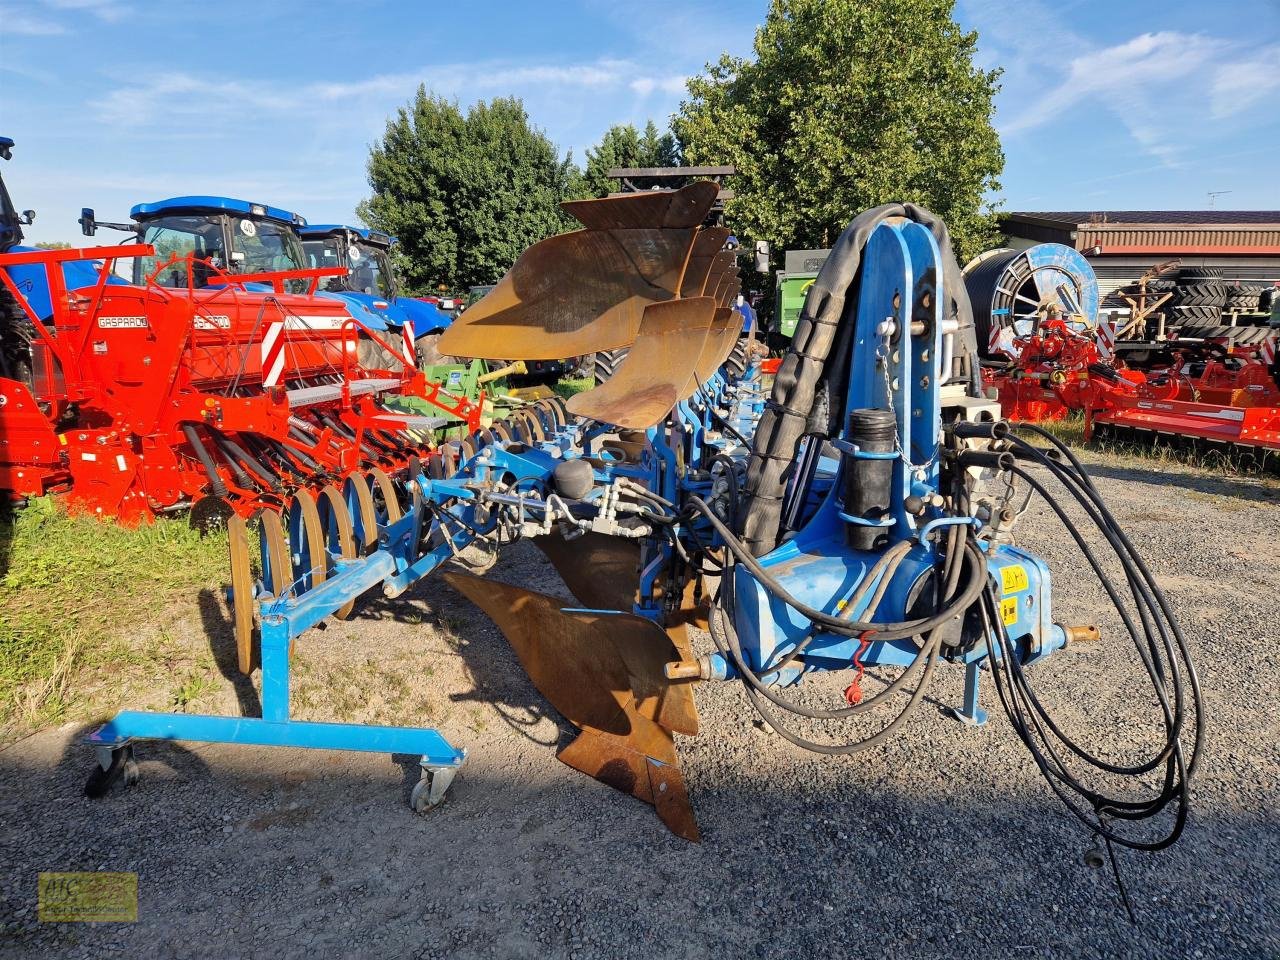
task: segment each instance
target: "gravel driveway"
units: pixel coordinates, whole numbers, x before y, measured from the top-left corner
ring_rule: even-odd
[[[1154,464],[1122,465],[1113,459],[1096,467],[1099,485],[1173,600],[1198,661],[1208,703],[1211,741],[1195,790],[1195,815],[1182,841],[1162,855],[1120,854],[1138,925],[1127,920],[1109,872],[1084,865],[1088,839],[1051,796],[986,688],[991,723],[974,730],[946,718],[941,707],[960,697],[961,671],[943,666],[930,703],[882,750],[835,760],[799,752],[756,727],[741,689],[728,683],[697,688],[703,735],[679,740],[684,773],[704,837],[698,846],[670,836],[649,808],[573,772],[552,756],[570,729],[541,701],[491,622],[437,579],[299,642],[301,715],[434,724],[471,753],[444,806],[421,818],[404,802],[417,775],[413,759],[220,746],[143,744],[140,785],[92,804],[79,794],[92,760],[72,727],[43,731],[0,752],[1,957],[360,957],[425,958],[1280,957],[1280,765],[1277,754],[1280,683],[1280,492],[1272,485]],[[1072,648],[1035,668],[1040,690],[1069,727],[1118,748],[1148,711],[1132,694],[1132,646],[1105,631],[1102,644]],[[98,869],[139,873],[139,921],[114,924],[41,924],[36,917],[37,872]],[[1019,530],[1023,542],[1050,559],[1061,620],[1101,619],[1103,598],[1043,510],[1033,509]],[[169,629],[228,663],[230,643],[220,602],[210,593],[168,617]],[[558,582],[535,548],[519,544],[494,567],[494,576],[555,592]],[[255,707],[254,690],[228,681],[194,707],[224,714]]]

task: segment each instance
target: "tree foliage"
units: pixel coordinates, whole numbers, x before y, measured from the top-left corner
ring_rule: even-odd
[[[688,164],[735,164],[737,171],[726,213],[740,234],[771,241],[775,250],[828,247],[857,212],[890,201],[909,201],[924,205],[947,220],[961,255],[973,253],[995,239],[994,217],[983,199],[998,187],[1004,158],[991,118],[1000,70],[984,71],[973,64],[977,34],[962,32],[952,17],[954,0],[773,0],[764,25],[757,31],[754,61],[726,56],[689,81],[688,94],[672,124]]]
[[[403,281],[411,290],[426,291],[442,284],[455,289],[496,281],[527,246],[563,229],[566,221],[557,205],[568,196],[577,171],[567,156],[562,159],[546,135],[531,125],[521,100],[506,97],[477,103],[464,113],[455,102],[432,96],[421,86],[413,100],[388,122],[383,139],[371,148],[367,175],[374,194],[356,210],[367,224],[397,236],[396,259]]]
[[[675,166],[680,161],[674,136],[670,132],[660,133],[651,119],[642,133],[630,124],[612,126],[605,133],[598,144],[586,151],[586,161],[579,192],[581,196],[604,197],[619,185],[606,174],[612,168]]]

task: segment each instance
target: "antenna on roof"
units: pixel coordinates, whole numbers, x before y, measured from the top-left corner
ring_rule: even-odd
[[[1214,209],[1215,205],[1216,197],[1234,192],[1230,190],[1220,190],[1218,191],[1208,191],[1207,194],[1209,198],[1209,209]]]

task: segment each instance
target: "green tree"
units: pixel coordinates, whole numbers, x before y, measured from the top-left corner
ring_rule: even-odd
[[[526,247],[564,228],[567,222],[557,205],[568,196],[576,171],[568,156],[562,158],[545,134],[531,125],[521,100],[506,97],[478,103],[463,114],[456,102],[433,96],[420,86],[413,101],[388,122],[383,139],[371,148],[367,175],[374,194],[356,210],[365,223],[398,236],[396,259],[402,277],[410,290],[429,291],[442,284],[455,289],[496,281]]]
[[[773,0],[764,25],[756,32],[754,60],[726,56],[688,83],[688,99],[682,102],[672,125],[688,164],[735,164],[737,171],[726,213],[742,235],[770,241],[775,250],[828,247],[857,212],[890,201],[908,201],[924,205],[947,220],[961,257],[979,250],[996,239],[994,216],[985,198],[998,188],[1004,157],[991,119],[1000,70],[984,71],[973,64],[977,34],[963,32],[953,19],[954,0]]]
[[[36,249],[49,250],[71,249],[72,245],[68,242],[58,241],[44,241],[35,243]]]
[[[654,167],[678,165],[679,159],[675,138],[670,132],[660,133],[654,122],[649,120],[642,134],[631,124],[610,126],[596,146],[587,149],[585,169],[579,183],[578,192],[580,196],[602,197],[618,187],[618,183],[607,176],[608,171],[615,168]]]

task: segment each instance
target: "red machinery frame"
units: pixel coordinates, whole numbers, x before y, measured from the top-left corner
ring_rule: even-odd
[[[448,396],[404,358],[399,371],[368,371],[354,361],[361,332],[388,344],[349,315],[341,301],[315,297],[320,280],[335,273],[333,268],[241,275],[227,274],[204,260],[215,284],[198,288],[191,284],[193,256],[172,256],[153,271],[144,287],[107,284],[117,258],[155,255],[151,245],[137,245],[0,254],[0,278],[32,325],[33,384],[0,378],[0,487],[21,498],[65,489],[71,507],[136,523],[215,493],[243,515],[280,502],[280,489],[334,481],[371,467],[396,469],[435,448],[413,430],[423,418],[389,411],[376,398],[393,392],[421,398],[478,430],[484,402]],[[32,264],[43,266],[53,307],[50,318],[38,317],[5,268]],[[60,267],[68,261],[103,259],[96,285],[68,291]],[[161,287],[154,281],[165,269],[186,260],[187,287]],[[283,376],[277,384],[262,367],[267,335],[273,335]],[[307,280],[306,294],[286,293],[287,282]],[[246,290],[250,283],[270,284],[272,292]]]

